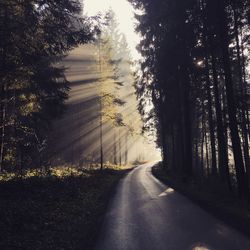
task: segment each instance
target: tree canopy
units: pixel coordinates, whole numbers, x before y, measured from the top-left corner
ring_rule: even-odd
[[[92,37],[93,31],[89,24],[88,20],[81,15],[82,11],[82,7],[79,0],[65,0],[61,1],[49,0],[22,0],[18,1],[10,0],[0,0],[0,30],[1,34],[0,49],[0,66],[1,70],[0,74],[1,84],[0,96],[1,100],[0,105],[1,121],[0,168],[22,168],[24,164],[28,166],[34,162],[33,155],[39,154],[46,146],[46,137],[52,120],[62,114],[63,110],[64,102],[68,94],[68,86],[64,74],[64,68],[60,66],[59,62],[68,51],[80,44],[88,42]]]

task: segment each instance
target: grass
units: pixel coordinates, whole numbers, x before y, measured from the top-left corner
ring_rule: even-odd
[[[110,169],[106,169],[101,172],[96,170],[77,169],[73,168],[58,168],[52,169],[49,175],[33,171],[26,172],[21,179],[13,174],[4,174],[0,176],[0,249],[7,250],[17,249],[32,250],[43,250],[93,249],[107,206],[110,197],[119,179],[128,171],[117,167]]]
[[[178,176],[178,175],[167,173],[163,167],[161,163],[154,166],[152,170],[153,175],[167,185],[171,186],[173,188],[178,191],[209,212],[226,223],[236,228],[249,237],[250,237],[250,205],[248,201],[239,199],[235,194],[229,192],[219,183],[214,180],[207,181],[201,182],[197,180],[187,181],[187,179]]]

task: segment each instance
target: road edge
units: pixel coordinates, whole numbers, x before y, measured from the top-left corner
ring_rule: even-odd
[[[151,171],[152,175],[164,184],[174,189],[194,203],[207,212],[211,214],[224,223],[230,226],[234,229],[237,230],[247,237],[250,238],[250,218],[244,218],[240,217],[235,214],[225,210],[219,207],[212,203],[209,203],[205,200],[200,199],[193,194],[189,192],[185,191],[183,186],[181,187],[172,180],[161,175],[161,173],[158,168],[160,168],[158,164],[156,164],[152,166]]]

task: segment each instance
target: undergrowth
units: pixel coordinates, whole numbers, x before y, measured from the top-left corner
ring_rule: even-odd
[[[93,249],[96,238],[102,222],[102,218],[105,212],[110,195],[111,196],[116,184],[126,171],[119,167],[115,167],[103,170],[68,167],[52,168],[48,172],[33,170],[27,171],[20,176],[10,173],[5,173],[0,176],[0,249],[7,250],[18,249],[33,250],[82,249]]]

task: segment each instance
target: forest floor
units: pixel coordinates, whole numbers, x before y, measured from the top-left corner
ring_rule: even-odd
[[[237,196],[229,193],[224,190],[220,189],[219,185],[212,181],[204,183],[197,181],[187,181],[187,179],[166,172],[161,163],[155,165],[152,169],[153,175],[165,184],[173,188],[207,211],[215,216],[219,219],[237,229],[243,233],[250,238],[250,203],[244,200],[240,200]]]
[[[70,168],[58,168],[51,170],[50,174],[43,174],[35,172],[26,173],[22,178],[8,175],[0,176],[0,249],[8,250],[17,249],[34,250],[81,249],[92,249],[101,226],[108,202],[118,182],[130,169],[115,167],[101,171],[97,170],[77,169],[72,167]]]

